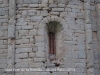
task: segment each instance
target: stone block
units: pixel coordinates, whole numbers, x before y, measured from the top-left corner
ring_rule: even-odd
[[[86,42],[87,44],[91,44],[92,42],[92,30],[88,29],[87,31],[86,29]]]
[[[43,63],[39,63],[29,62],[29,68],[41,68],[42,64]]]
[[[54,0],[55,3],[62,4],[64,4],[68,1],[66,0]]]
[[[24,72],[24,75],[41,75],[41,72]]]
[[[42,62],[46,59],[44,58],[35,58],[33,59],[35,63],[38,62],[44,63]]]
[[[0,23],[8,22],[8,19],[0,19]]]
[[[35,56],[35,53],[29,53],[29,57],[32,58],[36,57]]]
[[[49,7],[53,7],[51,8],[56,7],[58,6],[55,4],[49,4]]]
[[[26,30],[33,29],[33,26],[31,25],[26,25],[28,26],[25,25],[21,27],[23,28],[21,29]]]
[[[92,29],[93,31],[97,31],[99,27],[98,25],[97,27],[97,21],[96,23],[95,17],[91,17],[91,19]]]
[[[48,72],[42,72],[41,75],[49,75]]]
[[[2,32],[4,31],[0,31],[0,36],[3,36],[4,33]]]
[[[88,3],[84,3],[84,9],[86,10],[90,10],[90,4]]]
[[[9,25],[8,28],[8,37],[11,38],[15,38],[15,26],[13,25]]]
[[[22,62],[22,59],[15,59],[15,62],[18,63]]]
[[[80,51],[84,51],[85,49],[85,45],[78,44],[80,45],[77,46],[77,50]],[[81,40],[81,42],[82,42],[82,41]]]
[[[81,13],[77,13],[77,17],[81,19],[83,19],[85,14]]]
[[[85,51],[79,51],[79,58],[81,59],[85,59],[86,58],[86,54]]]
[[[1,49],[0,52],[0,54],[5,53],[7,53],[7,49]]]
[[[92,25],[90,24],[85,24],[85,28],[86,30],[89,29],[91,30],[92,29]]]
[[[91,19],[90,14],[90,10],[86,10],[85,13],[85,23],[90,24],[91,22],[90,17]]]
[[[42,0],[42,4],[44,4],[48,3],[48,0]]]
[[[53,4],[54,1],[53,0],[49,0],[49,3],[52,4]]]
[[[39,4],[29,4],[29,7],[39,7]]]
[[[27,11],[25,10],[23,11],[22,12],[22,16],[27,16]]]
[[[1,59],[0,60],[0,64],[4,63],[3,64],[5,63],[6,65],[7,59],[3,59],[5,58]]]
[[[30,3],[28,4],[35,3],[41,3],[41,0],[24,0],[24,3],[27,3],[25,4]]]
[[[76,5],[72,5],[70,4],[66,6],[69,8],[77,9],[79,7]]]
[[[48,14],[48,12],[46,11],[41,11],[41,14],[39,15],[43,16],[47,16]]]
[[[72,9],[72,12],[76,13],[80,13],[80,10],[78,9]]]
[[[79,47],[80,46],[84,46],[85,42],[83,41],[85,41],[85,37],[78,36],[81,38],[77,38],[78,42]]]
[[[44,33],[44,29],[39,29],[37,33],[38,35],[42,35],[43,37]]]
[[[28,58],[24,59],[20,59],[23,61],[20,62],[30,63],[28,62],[33,62],[33,58]]]
[[[47,8],[49,6],[46,4],[39,4],[39,8]]]
[[[0,44],[3,44],[3,40],[0,40]],[[0,35],[1,35],[1,34],[0,33]]]
[[[18,48],[17,50],[16,48],[16,53],[23,53],[32,52],[32,48]]]
[[[24,75],[23,72],[19,72],[21,73],[15,73],[15,75]]]
[[[45,53],[42,51],[37,51],[36,53],[36,57],[41,57],[39,58],[45,57]]]
[[[73,18],[77,18],[77,14],[73,12],[68,12],[68,16],[67,14],[66,17]]]
[[[22,62],[24,63],[17,63],[15,64],[15,68],[28,68],[28,63]]]
[[[29,33],[29,35],[36,35],[37,34],[37,30],[33,29],[35,30],[30,30]]]
[[[70,8],[65,8],[65,11],[70,12],[73,10]]]
[[[51,15],[59,15],[59,12],[50,12]]]
[[[55,12],[59,11],[57,12],[64,11],[64,8],[52,8],[52,11],[57,11]]]
[[[29,39],[23,39],[25,38],[16,40],[16,44],[25,44],[29,43]]]
[[[33,16],[32,18],[31,16],[31,21],[37,22],[41,21],[42,17],[43,16]]]
[[[37,46],[33,46],[32,52],[33,51],[34,52],[38,51],[38,47]]]
[[[7,64],[3,63],[1,65],[0,63],[0,68],[2,68],[3,69],[7,67]]]
[[[44,51],[45,49],[45,47],[38,47],[38,51]]]
[[[7,45],[0,45],[0,49],[6,49],[7,47]]]
[[[71,29],[73,29],[77,30],[78,29],[77,25],[69,25],[70,30]]]
[[[58,4],[58,7],[65,7],[65,4]]]
[[[26,53],[21,53],[19,54],[14,54],[17,56],[14,56],[18,59],[23,58],[28,58],[28,54]]]
[[[28,35],[28,30],[19,30],[19,34],[22,35]]]
[[[4,75],[6,75],[6,73],[1,74]]]
[[[64,17],[69,14],[66,12],[61,12],[60,15],[62,17]]]
[[[30,38],[29,41],[30,44],[33,44],[34,43],[34,39],[32,38]]]
[[[87,68],[85,67],[86,63],[75,63],[75,66],[78,68],[82,67],[83,68]]]
[[[44,42],[44,36],[35,36],[35,43]]]

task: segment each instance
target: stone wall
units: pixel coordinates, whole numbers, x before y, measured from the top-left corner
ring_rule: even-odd
[[[42,4],[37,1],[38,2],[33,2],[25,0],[21,2],[18,1],[20,0],[17,0],[17,13],[16,18],[17,16],[16,31],[16,45],[15,64],[16,62],[15,67],[18,68],[24,67],[26,68],[45,67],[42,61],[45,60],[45,57],[48,58],[48,54],[46,57],[45,53],[47,53],[47,54],[49,53],[44,51],[48,50],[48,44],[47,46],[47,50],[45,47],[47,43],[45,42],[44,37],[47,37],[44,27],[45,25],[45,21],[47,24],[48,20],[52,20],[56,19],[60,21],[62,23],[63,27],[64,28],[62,32],[63,34],[59,36],[58,40],[59,45],[57,49],[58,55],[57,54],[58,59],[64,58],[62,67],[69,68],[76,68],[76,72],[68,72],[64,73],[67,75],[68,73],[69,75],[74,74],[81,74],[85,75],[86,73],[86,62],[85,43],[85,37],[84,20],[84,16],[83,3],[80,1],[73,1],[68,4],[68,5],[64,3],[54,4],[53,4],[52,0],[51,1],[49,4],[46,4],[46,2],[42,1]],[[60,74],[60,72],[54,72],[51,74],[55,75],[56,74]],[[50,66],[50,63],[48,62],[44,63],[48,66]],[[41,72],[44,74],[50,74],[50,72]],[[22,72],[18,73],[16,73],[16,75],[21,74]],[[27,75],[27,71],[22,74],[26,74]],[[60,37],[61,36],[63,36],[63,39]],[[62,44],[63,46],[63,47],[61,46]],[[64,52],[61,51],[65,50],[64,51]],[[62,43],[60,42],[63,41]],[[61,34],[60,32],[59,34]],[[51,65],[53,65],[52,63]],[[33,74],[35,75],[35,73]],[[63,72],[62,74],[64,74]],[[36,4],[33,4],[34,3]],[[38,3],[40,4],[37,4]]]
[[[9,8],[8,0],[0,0],[0,75],[5,75],[4,70],[5,67],[6,69],[7,65],[7,42],[8,38],[7,40],[8,32],[8,13],[9,9],[8,6]]]
[[[7,75],[98,75],[100,74],[99,70],[100,70],[99,56],[100,54],[98,44],[99,46],[98,40],[98,36],[99,34],[97,25],[98,26],[99,25],[97,17],[97,12],[99,12],[99,2],[94,2],[94,0],[87,0],[89,1],[83,0],[58,0],[56,1],[50,0],[9,0],[9,4],[8,5],[8,0],[0,0],[0,51],[0,75],[6,75],[6,74],[3,70],[6,68],[48,68],[52,67],[55,68],[55,65],[49,61],[48,56],[48,36],[45,29],[45,25],[50,21],[56,20],[60,22],[63,26],[63,30],[56,35],[57,50],[57,54],[56,56],[58,60],[58,61],[62,59],[60,67],[63,68],[75,68],[75,72],[25,72],[7,72]]]

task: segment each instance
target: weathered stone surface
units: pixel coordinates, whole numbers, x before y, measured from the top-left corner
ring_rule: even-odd
[[[42,0],[42,4],[44,4],[48,3],[48,0]]]
[[[32,52],[32,48],[18,48],[17,50],[16,48],[16,53],[23,53]]]
[[[36,57],[45,57],[45,55],[43,54],[46,54],[42,51],[37,51],[36,53]]]
[[[39,7],[39,5],[37,4],[30,4],[29,7]]]
[[[1,30],[0,32],[0,36],[3,36],[3,32]]]
[[[64,8],[52,8],[52,11],[64,11]]]
[[[8,37],[11,38],[15,38],[15,26],[13,25],[9,25],[8,28]]]
[[[28,53],[23,53],[21,54],[16,54],[16,58],[28,58]]]
[[[16,44],[28,44],[29,43],[29,39],[18,39],[17,41],[16,39]]]
[[[44,42],[44,36],[35,36],[35,41],[36,43],[43,42]]]
[[[28,26],[25,25],[23,26],[22,27],[23,30],[33,29],[33,26],[32,25],[28,25]]]
[[[29,53],[29,57],[32,58],[36,57],[35,56],[35,53]]]
[[[56,62],[57,61],[50,62],[49,57],[49,38],[45,28],[46,23],[47,23],[52,20],[52,21],[56,20],[60,22],[63,26],[63,30],[57,34],[55,38],[56,42],[56,47],[58,63],[60,59],[62,59],[60,67],[68,68],[73,67],[77,70],[74,72],[52,72],[52,75],[88,75],[92,75],[95,73],[96,75],[100,75],[99,68],[99,54],[100,56],[99,47],[99,42],[97,41],[100,41],[99,36],[100,31],[99,22],[100,5],[99,2],[92,0],[83,0],[85,1],[73,0],[70,1],[66,0],[56,0],[58,1],[52,0],[17,0],[15,5],[15,1],[14,0],[10,0],[10,2],[7,1],[9,0],[1,0],[0,3],[0,75],[6,75],[4,71],[1,72],[2,69],[7,68],[7,66],[11,68],[15,67],[16,68],[45,68],[46,66],[55,68],[54,62]],[[50,75],[50,72],[46,73],[47,72],[37,72],[39,73],[33,72],[22,72],[24,73],[19,72],[15,72],[15,75]],[[15,36],[15,38],[13,38],[9,41],[7,41],[8,36]],[[15,50],[15,54],[11,52],[11,51]],[[63,54],[60,55],[58,56],[59,52]],[[7,75],[13,75],[11,73]],[[13,25],[14,26],[16,27],[14,29]],[[16,62],[14,64],[13,60],[14,61]],[[65,2],[66,1],[69,1],[67,2],[69,3]],[[64,51],[61,50],[66,50],[62,53]],[[15,6],[17,4],[16,8]]]
[[[0,68],[6,68],[7,66],[7,64],[3,63],[5,64],[0,64]]]
[[[32,18],[31,16],[31,21],[38,22],[42,19],[42,16],[33,16]]]
[[[80,51],[79,54],[79,58],[83,59],[87,58],[86,57],[85,51]]]
[[[18,68],[28,68],[28,63],[22,62],[24,63],[19,63],[15,64],[15,67]]]
[[[41,62],[42,63],[44,59],[45,61],[45,58],[34,58],[34,62],[36,63],[37,62]]]
[[[37,63],[29,62],[29,67],[32,68],[38,68],[42,66],[42,63]]]
[[[89,10],[90,10],[90,4],[88,3],[84,3],[84,9]]]
[[[42,1],[40,0],[24,0],[24,3],[31,3],[29,4],[34,3],[40,3]]]

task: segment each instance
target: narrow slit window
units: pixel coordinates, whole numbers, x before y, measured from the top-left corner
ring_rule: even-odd
[[[56,55],[56,51],[55,38],[55,33],[51,32],[49,32],[49,54],[52,55]]]

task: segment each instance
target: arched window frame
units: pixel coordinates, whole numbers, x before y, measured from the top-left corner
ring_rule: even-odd
[[[49,46],[48,44],[49,48],[48,46],[49,50],[48,48],[49,53],[48,51],[50,61],[57,59],[56,58],[56,51],[57,53],[56,48],[56,40],[57,42],[56,38],[56,34],[62,30],[63,28],[62,29],[62,24],[60,22],[56,21],[48,21],[50,22],[46,23],[46,29],[48,36],[48,42]],[[53,37],[52,38],[52,36],[53,36]],[[52,41],[52,39],[53,39],[53,40]]]

